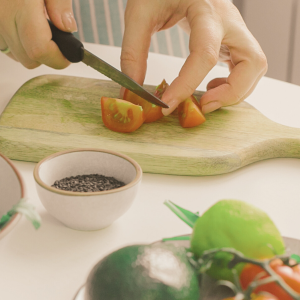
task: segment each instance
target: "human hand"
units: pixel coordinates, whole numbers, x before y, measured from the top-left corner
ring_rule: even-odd
[[[52,40],[52,34],[47,19],[47,14],[55,26],[64,31],[72,32],[77,30],[76,22],[73,16],[72,5],[72,0],[38,0],[34,1],[26,0],[0,0],[0,49],[3,50],[9,48],[10,52],[7,55],[23,64],[26,68],[32,69],[38,67],[41,63],[58,70],[69,66],[69,61],[63,56],[58,47]]]
[[[251,94],[260,79],[267,72],[267,60],[259,44],[249,31],[236,7],[229,0],[128,0],[125,15],[125,29],[122,47],[121,62],[122,71],[142,85],[144,80],[147,66],[147,58],[151,40],[151,35],[155,32],[169,28],[179,22],[190,34],[190,40],[189,44],[190,54],[186,60],[178,76],[171,84],[162,97],[162,101],[168,103],[170,109],[162,109],[165,115],[170,114],[179,104],[193,93],[208,73],[216,64],[219,59],[227,63],[230,71],[228,78],[215,78],[207,84],[207,91],[201,98],[201,105],[203,113],[208,113],[224,106],[238,104]]]

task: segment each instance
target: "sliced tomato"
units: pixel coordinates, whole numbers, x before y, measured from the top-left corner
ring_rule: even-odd
[[[162,108],[151,103],[142,98],[135,94],[131,91],[127,89],[126,88],[123,94],[123,99],[132,103],[138,105],[142,106],[144,113],[145,118],[144,122],[147,123],[153,122],[163,117],[164,116],[162,113]],[[168,86],[164,79],[163,81],[156,89],[155,95],[160,98],[166,87]]]
[[[194,127],[201,124],[205,122],[206,120],[195,97],[192,95],[181,103],[179,104],[178,109],[178,116],[180,124],[183,128],[187,128]]]
[[[132,103],[140,106],[143,108],[144,114],[145,119],[144,120],[145,123],[149,123],[157,120],[163,117],[161,107],[155,105],[151,103],[140,97],[131,91],[127,89],[126,88],[123,95],[123,99]]]
[[[168,86],[169,86],[168,84],[165,80],[164,78],[163,80],[156,88],[154,95],[160,99],[161,99],[163,94]]]
[[[295,292],[300,293],[300,270],[299,266],[291,267],[284,265],[280,259],[274,259],[270,264],[271,267]],[[240,280],[242,288],[246,289],[250,283],[256,279],[260,279],[265,278],[269,276],[262,268],[256,265],[250,264],[246,264],[242,271],[240,275]],[[272,282],[267,284],[259,286],[255,289],[255,292],[267,292],[275,296],[281,300],[292,300],[293,298],[286,293],[281,287],[274,282]]]
[[[102,119],[105,126],[111,130],[118,132],[127,133],[132,132],[136,130],[143,124],[144,120],[144,116],[143,109],[141,106],[133,104],[130,102],[119,99],[104,97],[101,98]]]

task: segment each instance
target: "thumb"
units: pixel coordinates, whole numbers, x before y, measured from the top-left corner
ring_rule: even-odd
[[[72,0],[45,0],[45,2],[46,10],[48,14],[50,19],[56,27],[63,31],[70,32],[76,32],[77,30],[77,25],[74,16],[72,6]]]

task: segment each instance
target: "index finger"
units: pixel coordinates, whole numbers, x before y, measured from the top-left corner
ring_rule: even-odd
[[[170,105],[170,109],[163,109],[163,113],[166,115],[170,114],[180,103],[191,95],[199,85],[208,73],[216,64],[218,60],[221,43],[223,35],[222,27],[218,20],[215,19],[212,14],[211,14],[199,9],[190,8],[187,17],[191,28],[190,41],[189,48],[190,46],[190,54],[186,60],[177,78],[172,82],[170,86],[163,95],[162,100]]]
[[[57,45],[52,40],[52,34],[44,12],[44,1],[29,1],[27,4],[28,8],[25,12],[21,12],[17,17],[17,22],[16,22],[20,40],[27,54],[30,59],[46,65],[53,68],[57,69],[61,69],[67,67],[70,63],[63,55],[60,51]]]
[[[148,11],[143,7],[143,3],[139,3],[133,2],[133,4],[128,0],[125,15],[125,28],[122,45],[121,60],[121,68],[124,73],[133,79],[140,84],[143,84],[146,72],[147,66],[148,51],[149,51],[151,39],[151,34],[153,30],[149,17],[150,13],[144,14]]]

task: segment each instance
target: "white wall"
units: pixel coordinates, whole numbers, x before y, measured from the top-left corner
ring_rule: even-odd
[[[249,29],[261,45],[268,59],[269,69],[266,76],[298,84],[300,84],[300,0],[233,0],[234,4],[238,7]]]

